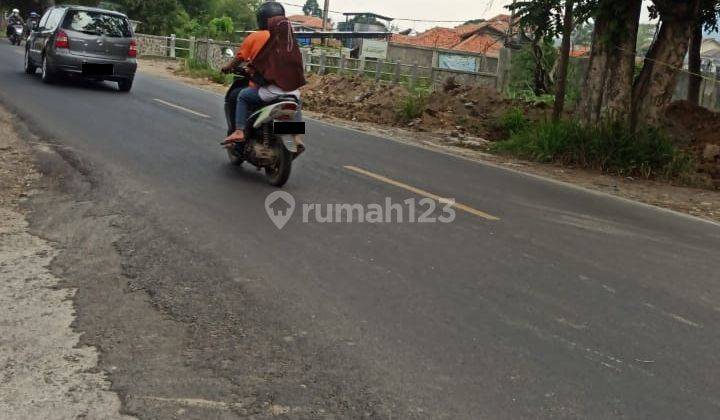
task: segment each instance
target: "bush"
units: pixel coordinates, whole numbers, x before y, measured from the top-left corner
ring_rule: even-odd
[[[404,121],[411,121],[422,116],[427,104],[429,96],[429,91],[421,88],[416,88],[408,92],[408,94],[399,101],[397,112],[400,119]]]
[[[525,116],[522,110],[517,107],[513,107],[506,110],[501,117],[499,121],[499,128],[505,132],[509,137],[528,128],[529,124],[529,120]]]
[[[645,127],[633,131],[625,122],[608,120],[594,127],[584,126],[575,121],[562,121],[558,122],[544,121],[531,125],[513,134],[509,140],[499,142],[492,146],[491,150],[541,162],[552,162],[598,169],[612,174],[650,178],[680,179],[686,181],[694,173],[695,163],[690,155],[679,150],[667,135],[657,128]]]
[[[530,88],[521,90],[511,91],[507,94],[508,99],[520,101],[530,104],[534,106],[552,106],[555,100],[555,96],[550,94],[536,95],[532,89]]]
[[[533,85],[535,66],[535,59],[532,50],[532,46],[527,45],[519,51],[512,54],[512,64],[510,68],[510,77],[508,89],[508,93],[512,96],[514,96],[521,92],[533,91]],[[558,56],[558,51],[551,43],[545,43],[542,45],[543,53],[543,67],[549,72],[553,67]],[[552,89],[552,85],[547,87]]]
[[[177,73],[194,78],[206,78],[216,83],[227,85],[231,84],[233,80],[233,76],[224,74],[218,70],[212,68],[205,62],[194,59],[188,59],[183,62],[183,67]]]

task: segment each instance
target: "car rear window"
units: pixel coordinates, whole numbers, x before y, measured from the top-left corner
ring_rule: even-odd
[[[111,37],[132,37],[129,23],[125,18],[116,15],[99,12],[89,11],[74,10],[69,12],[66,16],[63,27],[67,29],[90,34],[103,35]]]

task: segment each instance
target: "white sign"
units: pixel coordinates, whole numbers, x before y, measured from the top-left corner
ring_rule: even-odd
[[[477,70],[477,63],[476,58],[472,56],[440,53],[438,57],[438,67],[444,69],[457,70],[461,71],[474,72]]]
[[[361,58],[381,59],[384,60],[387,58],[388,45],[388,41],[383,41],[367,39],[364,39],[362,43]]]

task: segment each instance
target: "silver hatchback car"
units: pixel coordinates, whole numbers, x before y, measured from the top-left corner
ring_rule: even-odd
[[[120,13],[102,9],[74,6],[59,6],[48,9],[41,19],[37,28],[31,32],[27,42],[25,54],[25,72],[33,75],[39,67],[42,72],[42,80],[47,83],[51,83],[61,75],[74,75],[93,80],[105,80],[117,82],[120,91],[127,92],[131,90],[137,68],[137,44],[128,18]]]

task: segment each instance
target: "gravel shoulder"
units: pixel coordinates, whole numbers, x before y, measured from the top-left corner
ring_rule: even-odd
[[[105,373],[98,369],[98,352],[95,347],[80,345],[80,334],[71,327],[76,318],[73,300],[77,290],[60,286],[61,281],[49,268],[58,251],[56,244],[31,233],[26,218],[19,206],[31,193],[42,177],[34,165],[30,148],[14,130],[10,114],[0,108],[0,308],[0,324],[3,332],[0,338],[0,413],[0,417],[16,419],[68,419],[73,418],[132,419],[120,414],[120,400],[116,394],[109,391],[110,385]]]
[[[353,121],[315,112],[308,108],[306,116],[337,126],[354,129],[380,137],[442,152],[480,162],[497,165],[509,169],[636,201],[713,221],[720,222],[720,191],[686,187],[673,185],[663,182],[627,177],[612,176],[589,170],[530,162],[486,153],[480,150],[474,150],[473,145],[481,146],[484,140],[479,138],[466,138],[463,144],[449,132],[424,132],[365,122]],[[173,74],[180,64],[176,61],[158,60],[140,60],[140,72],[171,79],[216,93],[224,94],[226,88],[211,81],[186,77]]]

